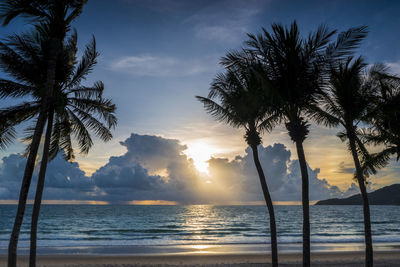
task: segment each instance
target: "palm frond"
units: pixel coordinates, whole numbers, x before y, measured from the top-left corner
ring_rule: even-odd
[[[74,97],[78,99],[84,98],[83,99],[89,98],[87,99],[98,99],[102,97],[102,94],[104,90],[104,84],[100,81],[96,81],[92,87],[90,87],[82,86],[71,89],[67,92],[74,94]]]
[[[33,87],[29,86],[19,83],[4,79],[0,79],[0,98],[11,97],[17,97],[17,98],[25,96],[33,93],[35,89]]]
[[[337,31],[335,30],[329,30],[329,28],[325,25],[323,24],[322,23],[314,33],[310,33],[307,39],[306,44],[306,50],[305,50],[309,55],[307,56],[311,56],[313,54],[317,54],[321,52],[326,46],[330,41],[333,35],[335,35]]]
[[[335,116],[334,116],[332,112],[328,112],[324,110],[320,107],[316,105],[311,105],[309,106],[309,110],[307,113],[311,119],[315,121],[317,124],[321,124],[326,126],[329,127],[334,127],[338,126],[341,122],[341,119]]]
[[[224,56],[220,59],[220,64],[225,67],[228,68],[234,67],[235,65],[239,65],[248,60],[248,55],[245,50],[240,51],[234,50],[233,50],[229,52]]]
[[[348,139],[347,133],[343,131],[339,131],[341,132],[338,132],[336,136],[343,142],[347,141]]]
[[[70,23],[79,16],[82,12],[83,7],[87,2],[87,0],[73,0],[71,4],[71,8],[73,8],[72,10],[65,20],[68,24]]]
[[[372,154],[368,158],[363,160],[362,169],[363,169],[363,173],[368,176],[374,174],[376,174],[377,170],[377,169],[381,169],[387,166],[389,162],[391,156],[395,153],[396,153],[395,148],[391,147],[392,148],[387,148],[383,150],[380,152]]]
[[[96,42],[94,36],[93,36],[91,41],[90,43],[86,45],[86,48],[81,60],[71,80],[67,86],[68,88],[74,87],[82,81],[93,69],[93,68],[97,63],[97,58],[99,54],[96,50]]]
[[[19,16],[31,18],[33,17],[38,18],[48,18],[48,14],[43,10],[43,1],[33,0],[7,0],[0,3],[0,19],[3,25],[4,26],[8,25],[14,19]]]
[[[223,107],[214,101],[208,98],[199,96],[196,96],[197,100],[198,100],[203,103],[204,107],[206,111],[219,121],[228,123],[235,127],[239,127],[243,124],[234,119],[236,118],[235,114],[231,113],[228,109]]]
[[[35,118],[32,124],[25,128],[24,131],[24,135],[21,139],[22,142],[26,144],[25,150],[24,151],[22,155],[24,156],[22,157],[28,157],[29,154],[31,150],[31,144],[33,139],[35,128],[36,124],[37,125],[38,120],[39,119]]]
[[[0,41],[0,66],[2,71],[10,75],[18,81],[23,82],[31,83],[37,79],[37,74],[35,66],[29,62],[8,45]]]
[[[87,122],[89,120],[85,116],[83,119],[87,123],[85,124],[83,123],[80,118],[75,115],[72,111],[68,109],[67,111],[69,119],[71,120],[72,132],[74,134],[78,141],[79,146],[81,153],[86,154],[88,153],[90,149],[93,145],[93,142],[87,129],[88,128],[95,128],[97,132],[98,130],[99,132],[98,127],[94,127],[93,123],[91,124]],[[108,138],[107,141],[109,140]]]
[[[60,136],[59,140],[59,144],[60,148],[64,151],[64,158],[69,161],[69,160],[73,160],[75,158],[73,148],[71,136],[72,128],[71,122],[69,121],[67,117],[63,117],[65,118],[60,121],[59,125]]]
[[[270,114],[267,115],[267,118],[262,121],[259,126],[260,130],[264,130],[268,132],[271,132],[275,126],[281,123],[283,119],[281,114],[277,112]]]
[[[112,139],[112,135],[109,127],[106,126],[96,118],[94,117],[89,113],[84,110],[78,109],[79,108],[74,108],[71,112],[78,114],[75,116],[77,120],[79,120],[83,122],[84,126],[92,131],[101,139],[106,142]]]
[[[16,132],[14,127],[10,126],[6,126],[2,125],[0,129],[0,150],[4,150],[5,149],[11,144],[12,144],[16,137]]]
[[[361,41],[367,36],[368,32],[368,26],[361,26],[359,27],[353,27],[339,34],[337,38],[336,42],[329,45],[326,50],[326,54],[329,60],[336,60],[350,56],[354,51],[356,49],[360,46]]]
[[[7,45],[13,47],[18,54],[20,54],[24,59],[29,59],[33,62],[38,62],[41,60],[40,57],[42,54],[43,43],[44,43],[47,36],[43,35],[36,31],[32,31],[27,33],[10,35],[7,39]]]
[[[69,99],[69,105],[79,110],[83,110],[88,113],[92,113],[97,114],[101,117],[101,119],[105,121],[109,129],[110,128],[114,128],[117,122],[117,120],[114,114],[116,108],[110,99],[94,99],[70,97]]]
[[[49,148],[49,159],[52,160],[56,157],[60,150],[60,145],[59,147],[61,135],[61,128],[62,126],[60,120],[59,122],[59,117],[55,116],[57,117],[54,120],[52,134],[52,135]]]
[[[14,106],[1,109],[0,110],[0,124],[3,125],[10,126],[14,126],[33,117],[37,115],[40,110],[40,102],[24,102],[24,103]]]

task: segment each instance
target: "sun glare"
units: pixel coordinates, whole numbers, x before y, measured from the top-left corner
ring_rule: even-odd
[[[217,151],[217,149],[203,141],[195,141],[195,142],[187,144],[187,150],[185,150],[185,154],[190,158],[193,159],[193,162],[197,170],[202,173],[209,174],[209,165],[207,162]]]

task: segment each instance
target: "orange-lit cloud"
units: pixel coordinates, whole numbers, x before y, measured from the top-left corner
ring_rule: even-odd
[[[179,203],[175,201],[157,200],[132,200],[134,201],[130,201],[126,204],[133,205],[178,205]]]
[[[110,202],[104,201],[82,200],[44,200],[43,199],[42,204],[49,205],[108,205],[109,203]],[[0,200],[0,204],[3,205],[13,205],[18,204],[18,200]],[[35,200],[29,200],[28,199],[27,204],[33,204]]]

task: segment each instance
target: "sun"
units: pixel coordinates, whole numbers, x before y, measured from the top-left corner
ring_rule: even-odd
[[[188,148],[183,152],[190,158],[193,159],[193,162],[196,169],[201,173],[209,174],[209,165],[207,161],[217,152],[217,149],[203,141],[196,141],[192,142],[189,142],[187,145]]]

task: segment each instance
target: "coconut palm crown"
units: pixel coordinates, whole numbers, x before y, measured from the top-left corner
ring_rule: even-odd
[[[116,125],[115,106],[110,100],[103,97],[104,86],[101,81],[95,82],[91,87],[80,84],[92,70],[97,61],[98,53],[96,49],[96,43],[94,38],[87,46],[81,60],[78,63],[77,54],[77,36],[75,32],[65,43],[63,51],[58,58],[56,74],[56,83],[50,107],[55,111],[54,129],[52,136],[51,151],[52,159],[60,149],[64,150],[65,157],[69,160],[74,158],[71,136],[76,137],[80,152],[86,154],[94,144],[89,131],[90,130],[103,141],[109,141],[112,137],[110,130]],[[43,87],[46,78],[42,70],[46,68],[46,61],[42,51],[46,49],[46,40],[40,31],[20,36],[16,35],[10,37],[7,42],[0,42],[0,68],[14,78],[13,80],[0,79],[0,95],[12,97],[30,96],[29,100],[15,106],[4,108],[0,111],[0,119],[3,125],[8,125],[3,129],[7,133],[15,133],[14,126],[37,116],[40,110],[41,100],[44,96]],[[28,127],[25,141],[31,140],[33,127]],[[6,145],[13,140],[10,134],[6,140],[1,140],[0,144]]]

